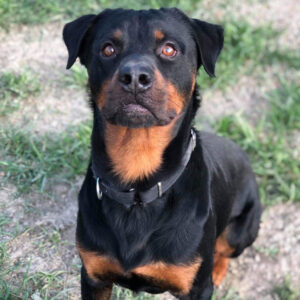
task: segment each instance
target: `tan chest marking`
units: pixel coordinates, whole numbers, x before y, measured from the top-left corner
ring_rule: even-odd
[[[202,261],[200,257],[188,265],[182,264],[176,265],[166,264],[162,262],[157,262],[136,268],[126,273],[117,261],[106,256],[101,256],[93,252],[89,252],[78,248],[83,263],[88,274],[91,279],[95,280],[99,277],[111,274],[121,275],[129,278],[134,274],[141,276],[153,281],[156,285],[164,287],[171,287],[181,294],[187,294],[190,290],[193,284],[194,279],[198,271]]]
[[[161,283],[164,285],[171,286],[173,287],[182,294],[187,294],[190,290],[193,284],[194,279],[201,264],[201,259],[199,258],[195,260],[195,261],[188,265],[181,264],[179,265],[173,265],[167,264],[160,262],[153,263],[148,265],[139,267],[133,270],[132,272],[139,275],[149,278],[154,279],[154,282]]]
[[[157,126],[149,128],[132,128],[124,127],[107,123],[105,135],[105,140],[106,150],[112,162],[114,172],[125,182],[132,182],[136,180],[146,178],[156,171],[161,166],[163,153],[171,139],[172,128],[174,123],[173,121],[168,125],[159,127]]]

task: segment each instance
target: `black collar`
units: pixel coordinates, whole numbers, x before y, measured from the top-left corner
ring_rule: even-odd
[[[188,146],[183,157],[182,158],[179,166],[173,174],[166,179],[159,182],[155,185],[148,189],[144,191],[136,191],[135,189],[131,189],[128,191],[120,191],[108,185],[99,178],[96,174],[92,165],[92,170],[94,177],[96,180],[96,190],[98,199],[101,200],[104,192],[109,198],[114,200],[125,206],[127,208],[137,204],[142,205],[150,203],[156,199],[160,198],[167,190],[171,188],[183,172],[189,161],[192,153],[196,145],[196,135],[195,131],[191,128],[191,134]]]

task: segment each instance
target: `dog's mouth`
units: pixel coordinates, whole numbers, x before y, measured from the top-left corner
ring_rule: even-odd
[[[175,111],[166,111],[163,109],[153,109],[149,104],[148,108],[146,104],[133,103],[131,102],[129,103],[115,104],[113,109],[109,109],[109,107],[104,107],[102,111],[104,116],[108,122],[119,125],[128,127],[137,128],[143,127],[162,126],[169,124],[177,115]]]
[[[151,114],[151,113],[147,108],[142,105],[136,103],[130,103],[132,104],[127,104],[123,105],[123,109],[124,113],[131,114]]]

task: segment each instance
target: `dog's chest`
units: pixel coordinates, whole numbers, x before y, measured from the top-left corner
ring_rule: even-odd
[[[79,248],[80,255],[86,270],[90,278],[96,281],[99,280],[109,280],[114,281],[118,278],[122,278],[128,280],[135,278],[137,276],[145,280],[151,285],[180,294],[187,294],[191,289],[194,279],[201,264],[201,259],[200,257],[187,264],[177,264],[179,265],[168,264],[161,262],[155,262],[134,268],[126,272],[123,269],[118,261],[107,256],[103,256],[96,253],[83,250]]]

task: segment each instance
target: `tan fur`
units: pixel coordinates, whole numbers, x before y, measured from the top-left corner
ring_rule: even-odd
[[[171,139],[172,128],[175,121],[174,119],[169,125],[159,127],[159,126],[148,128],[130,128],[106,123],[105,140],[106,150],[112,162],[114,172],[119,175],[119,176],[123,182],[131,182],[148,177],[158,169],[162,163],[162,156],[164,151]]]
[[[168,81],[167,84],[168,97],[169,97],[168,105],[168,109],[172,109],[176,111],[177,114],[181,113],[182,110],[184,106],[185,101],[184,96],[179,93],[177,89],[172,83]]]
[[[159,30],[155,30],[154,32],[154,36],[156,40],[162,40],[164,37],[164,33],[163,32]]]
[[[121,274],[122,273],[122,269],[117,262],[105,256],[101,256],[99,255],[95,252],[86,251],[77,246],[79,253],[86,270],[89,277],[94,280],[97,280],[97,276],[100,276],[104,274],[111,273]]]
[[[228,243],[226,238],[227,234],[227,230],[226,230],[217,238],[215,246],[214,264],[213,273],[213,281],[215,286],[216,286],[220,285],[222,281],[225,277],[226,276],[229,259],[230,255],[234,252],[234,248],[231,247]]]
[[[180,294],[185,294],[189,293],[194,281],[194,279],[201,264],[202,259],[198,258],[196,261],[188,265],[170,265],[160,262],[155,263],[140,267],[136,268],[133,272],[140,275],[147,277],[152,278],[157,282],[161,282],[176,288]]]
[[[172,287],[181,294],[187,294],[191,288],[195,277],[198,271],[202,261],[201,258],[196,259],[195,261],[189,264],[172,265],[161,262],[156,262],[143,266],[138,267],[126,273],[119,264],[117,260],[110,258],[106,256],[102,256],[94,252],[85,251],[78,247],[79,253],[89,277],[96,281],[98,276],[104,276],[107,274],[115,274],[130,277],[134,274],[153,280],[158,286],[167,286]]]
[[[109,89],[110,81],[108,80],[104,82],[102,86],[101,91],[98,97],[97,101],[97,105],[100,110],[104,107],[107,95],[108,87]]]
[[[214,261],[214,265],[212,277],[213,278],[213,282],[215,286],[219,286],[225,277],[227,272],[228,262],[229,264],[229,259],[228,257],[224,257],[218,254],[215,254]]]
[[[119,29],[115,30],[115,32],[113,33],[113,37],[116,39],[120,39],[122,36],[122,31]]]

